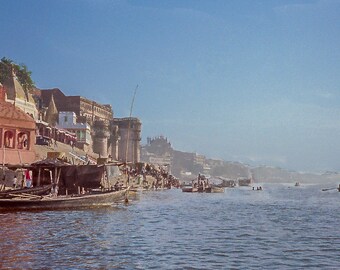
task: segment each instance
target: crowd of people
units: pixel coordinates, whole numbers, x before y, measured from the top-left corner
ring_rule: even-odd
[[[204,175],[198,174],[197,179],[197,181],[193,180],[192,183],[192,188],[196,188],[199,190],[197,191],[203,192],[208,189],[211,188],[211,184],[209,183],[209,179]]]
[[[123,173],[128,175],[127,185],[135,184],[140,187],[147,189],[154,189],[156,190],[160,188],[169,188],[174,187],[179,188],[180,186],[179,180],[167,171],[167,168],[161,166],[149,164],[143,164],[143,166],[138,166],[131,168],[127,167],[123,169]]]

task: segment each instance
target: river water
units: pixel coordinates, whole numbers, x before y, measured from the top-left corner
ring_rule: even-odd
[[[335,190],[321,191],[326,186],[316,185],[304,185],[294,188],[292,184],[262,184],[263,191],[253,191],[247,187],[227,189],[225,193],[217,194],[199,194],[183,193],[179,190],[155,191],[142,193],[127,205],[118,205],[106,208],[77,211],[52,211],[30,212],[0,213],[1,226],[0,235],[0,269],[308,269],[340,269],[340,193]]]

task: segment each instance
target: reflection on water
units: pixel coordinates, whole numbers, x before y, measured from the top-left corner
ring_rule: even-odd
[[[1,268],[23,269],[60,268],[84,269],[88,268],[115,269],[213,269],[217,268],[270,269],[283,269],[310,268],[337,269],[339,265],[340,244],[339,213],[340,193],[335,191],[321,192],[322,187],[314,185],[295,187],[285,185],[263,184],[264,191],[252,191],[250,187],[227,189],[225,193],[213,194],[192,194],[174,190],[142,193],[139,199],[131,202],[128,206],[121,205],[114,207],[81,211],[55,211],[4,213],[0,215],[1,220],[0,241],[1,252],[0,254]]]

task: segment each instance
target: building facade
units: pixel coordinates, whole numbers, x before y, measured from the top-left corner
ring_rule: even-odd
[[[44,89],[40,90],[40,95],[42,106],[47,107],[53,95],[53,97],[58,111],[70,111],[75,113],[79,122],[86,122],[92,125],[95,120],[99,120],[104,121],[108,123],[113,119],[113,113],[111,105],[107,104],[100,104],[94,101],[85,98],[80,96],[66,96],[60,89],[54,88],[56,89]]]
[[[77,142],[77,146],[81,148],[83,148],[83,144],[88,145],[92,144],[91,132],[91,128],[89,124],[87,123],[77,123],[76,121],[77,115],[73,112],[68,111],[66,112],[59,112],[58,122],[57,126],[58,128],[66,130],[72,133],[76,134]]]
[[[25,92],[23,88],[19,82],[13,70],[12,72],[12,76],[4,82],[3,87],[6,93],[6,101],[13,104],[20,109],[31,116],[34,119],[38,119],[38,110],[37,110],[35,102],[32,95],[28,92]]]
[[[118,160],[125,162],[131,162],[133,163],[140,162],[140,155],[141,127],[141,123],[138,118],[130,117],[125,118],[114,118],[111,122],[111,126],[117,126],[119,135],[118,148]],[[115,153],[111,152],[111,156]],[[112,147],[111,150],[112,152]]]
[[[2,165],[7,164],[21,164],[35,162],[35,133],[36,125],[34,119],[21,109],[16,107],[12,104],[5,101],[6,97],[4,88],[0,83],[0,162]]]

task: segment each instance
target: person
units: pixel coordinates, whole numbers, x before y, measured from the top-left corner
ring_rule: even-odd
[[[53,196],[53,197],[57,197],[58,193],[58,189],[59,189],[57,184],[55,183],[52,184],[51,192]]]
[[[31,188],[32,184],[31,172],[27,169],[26,171],[25,169],[25,176],[26,186],[27,188]]]
[[[14,176],[13,181],[13,188],[16,188],[17,186],[17,176]]]
[[[54,147],[58,147],[57,141],[58,140],[54,139]]]

